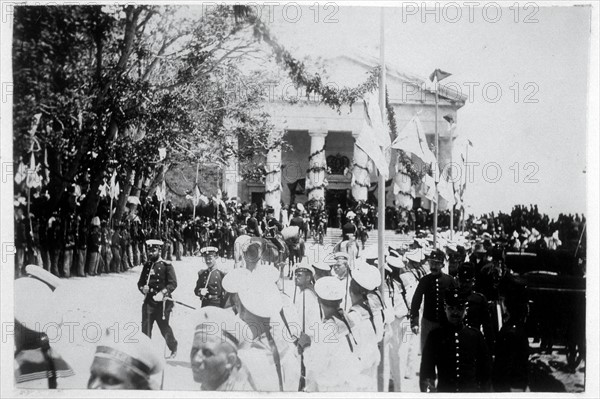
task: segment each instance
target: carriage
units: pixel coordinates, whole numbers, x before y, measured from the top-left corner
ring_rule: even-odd
[[[506,267],[525,280],[529,307],[529,313],[526,325],[528,336],[540,341],[540,348],[544,351],[551,351],[555,346],[561,348],[566,354],[568,364],[573,370],[585,356],[585,342],[586,280],[584,272],[584,263],[579,259],[573,256],[573,252],[566,250],[547,250],[543,249],[535,252],[506,252],[505,257]]]

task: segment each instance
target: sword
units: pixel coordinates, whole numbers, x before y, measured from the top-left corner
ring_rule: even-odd
[[[169,297],[165,297],[164,301],[165,300],[171,301],[178,304],[191,309],[196,310],[196,308],[192,306],[188,305],[184,303],[173,299]]]

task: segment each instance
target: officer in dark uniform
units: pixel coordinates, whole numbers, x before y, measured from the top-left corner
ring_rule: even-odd
[[[283,228],[281,224],[274,216],[274,208],[268,207],[266,210],[267,215],[265,219],[265,237],[269,237],[269,238],[278,236],[278,234]]]
[[[305,222],[301,215],[301,211],[300,211],[296,209],[294,212],[294,216],[290,221],[290,226],[297,226],[299,229],[301,234],[303,235],[307,231],[307,227]]]
[[[423,349],[420,371],[420,388],[422,392],[490,392],[490,382],[492,366],[491,357],[489,353],[482,334],[478,331],[465,325],[464,320],[466,309],[467,298],[459,289],[453,288],[446,291],[445,296],[445,312],[448,321],[441,327],[434,330],[430,333]],[[435,382],[437,376],[437,386]]]
[[[528,374],[529,360],[529,344],[527,332],[525,325],[528,310],[527,305],[527,293],[525,287],[525,281],[509,276],[499,287],[500,302],[504,311],[503,318],[504,322],[496,340],[494,363],[492,377],[492,383],[495,392],[525,392],[529,384]]]
[[[355,214],[352,212],[348,212],[347,217],[347,223],[342,226],[342,230],[343,240],[348,240],[356,235],[357,229],[356,225],[353,220],[354,220]]]
[[[274,208],[269,206],[266,210],[267,215],[265,219],[264,227],[265,227],[264,233],[265,237],[275,245],[280,252],[284,250],[284,249],[280,241],[273,239],[280,236],[280,233],[283,228],[281,224],[274,216]]]
[[[201,253],[208,268],[198,272],[198,279],[194,291],[195,295],[201,299],[202,303],[201,307],[211,306],[224,307],[225,293],[222,286],[222,282],[224,275],[222,271],[216,268],[218,248],[211,246],[201,249]]]
[[[420,279],[412,299],[411,306],[411,326],[413,333],[419,334],[419,310],[424,299],[423,316],[421,320],[421,348],[423,348],[429,333],[435,328],[439,327],[447,321],[444,309],[444,295],[447,290],[455,286],[455,280],[448,275],[442,272],[445,259],[445,253],[438,249],[433,251],[428,261],[430,267],[431,273],[425,276]]]
[[[493,352],[494,334],[492,322],[486,297],[473,289],[475,275],[473,266],[469,261],[459,267],[458,272],[458,285],[462,293],[467,299],[465,320],[464,318],[464,324],[479,331],[483,329],[483,333],[490,352]]]
[[[149,261],[145,263],[138,282],[138,288],[145,296],[142,308],[142,332],[151,338],[152,330],[155,321],[157,323],[171,353],[170,358],[176,357],[178,343],[169,324],[169,320],[173,305],[171,298],[171,293],[177,288],[177,281],[174,268],[171,263],[164,261],[160,256],[163,242],[159,240],[148,240],[147,242]]]

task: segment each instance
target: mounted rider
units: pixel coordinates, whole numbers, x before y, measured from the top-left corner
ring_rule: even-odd
[[[283,228],[282,224],[275,218],[274,213],[275,211],[273,207],[269,206],[266,209],[266,216],[263,222],[264,232],[264,237],[273,243],[281,253],[284,249],[280,241],[275,238],[281,237],[281,231]]]

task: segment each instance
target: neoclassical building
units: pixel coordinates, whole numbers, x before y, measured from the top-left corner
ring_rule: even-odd
[[[288,204],[293,201],[304,202],[311,198],[324,198],[328,208],[336,208],[338,203],[345,204],[355,193],[352,188],[353,174],[358,170],[351,165],[364,156],[354,142],[361,132],[364,118],[364,109],[362,102],[354,104],[352,108],[344,106],[340,113],[330,107],[300,93],[288,82],[281,82],[275,89],[264,107],[270,113],[275,129],[272,135],[282,135],[292,150],[284,151],[275,148],[268,153],[266,182],[243,181],[231,173],[224,176],[224,188],[230,197],[236,197],[243,201],[258,203],[265,202],[275,207],[281,202]],[[386,76],[389,99],[394,108],[398,133],[417,114],[420,120],[431,149],[435,141],[435,93],[429,80],[399,71],[392,65],[386,65]],[[366,80],[369,72],[377,65],[378,60],[355,56],[341,56],[324,61],[329,76],[341,77],[327,82],[340,87],[355,87]],[[442,85],[439,92],[438,128],[440,145],[439,164],[443,167],[451,158],[450,139],[444,115],[450,115],[457,121],[457,111],[465,104],[467,96]],[[370,199],[376,198],[377,173],[371,172],[369,176],[372,186],[365,189]],[[429,208],[431,204],[416,190],[415,206]],[[393,205],[392,183],[386,185],[386,205]],[[396,173],[393,160],[390,165],[390,179]],[[237,170],[234,159],[228,170]],[[320,188],[326,178],[326,189]],[[309,167],[317,165],[312,171],[308,172]],[[414,161],[420,165],[420,161],[413,156]],[[444,201],[440,201],[440,207],[444,208]]]

